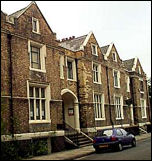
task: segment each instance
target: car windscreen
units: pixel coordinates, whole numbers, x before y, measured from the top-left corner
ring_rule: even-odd
[[[107,130],[105,130],[99,131],[97,132],[97,136],[111,136],[113,134],[113,130],[111,129]]]

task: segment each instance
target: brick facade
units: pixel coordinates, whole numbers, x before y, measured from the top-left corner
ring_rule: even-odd
[[[149,103],[147,95],[147,87],[146,76],[138,59],[137,59],[135,71],[129,71],[117,52],[115,45],[108,46],[107,49],[112,48],[106,51],[109,54],[104,53],[98,43],[93,33],[91,32],[87,35],[77,38],[73,38],[60,42],[56,40],[56,34],[51,30],[41,12],[36,4],[32,2],[21,15],[19,12],[14,15],[14,23],[7,22],[7,16],[1,11],[1,85],[2,97],[8,102],[10,98],[10,61],[10,57],[8,39],[8,34],[12,34],[11,43],[12,73],[13,115],[16,120],[18,126],[14,125],[14,130],[15,134],[52,131],[63,130],[63,127],[65,119],[65,109],[63,105],[66,101],[68,95],[65,94],[61,94],[64,89],[70,90],[73,95],[69,95],[69,99],[78,100],[80,129],[88,131],[88,129],[95,128],[99,129],[107,126],[111,126],[110,118],[114,125],[127,126],[131,125],[130,105],[126,104],[126,100],[132,99],[133,109],[135,121],[135,124],[150,122]],[[29,116],[30,116],[28,92],[29,89],[28,84],[40,85],[49,87],[51,91],[46,91],[50,93],[49,104],[49,108],[50,112],[49,115],[51,122],[42,123],[29,123]],[[30,56],[28,42],[31,41],[46,46],[45,68],[47,72],[43,72],[32,70],[30,70]],[[105,96],[104,97],[104,103],[105,119],[95,119],[94,97],[93,93]],[[146,108],[147,118],[141,118],[141,106],[140,102],[141,92],[139,91],[140,85],[139,77],[143,79],[143,85],[144,93],[142,98],[146,100]],[[114,99],[118,95],[122,97],[123,114],[124,118],[122,119],[116,119],[116,111]],[[75,61],[76,80],[68,80],[68,70],[67,59],[69,58]],[[93,63],[98,64],[101,70],[98,76],[101,78],[101,83],[94,83],[93,78]],[[3,115],[4,121],[8,123],[5,130],[5,134],[9,134],[10,130],[9,122],[8,118],[10,117],[9,106],[7,103],[6,108]],[[62,46],[63,42],[74,41],[72,40],[83,41],[78,45],[84,48],[74,49],[71,47]],[[38,19],[40,34],[32,33],[32,17]],[[114,70],[118,70],[120,73],[120,88],[114,88]],[[60,79],[60,57],[63,56],[63,72],[64,78]],[[92,54],[92,43],[97,47],[98,56]],[[127,75],[130,79],[130,92],[127,92],[127,86],[126,79]],[[117,62],[113,61],[113,53],[115,53],[117,58]],[[138,74],[138,65],[141,69],[141,74]],[[110,116],[110,111],[111,113],[111,119]]]

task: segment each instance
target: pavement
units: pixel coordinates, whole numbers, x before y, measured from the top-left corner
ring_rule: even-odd
[[[38,156],[27,159],[25,160],[71,160],[86,156],[91,154],[95,152],[95,148],[94,150],[93,146],[85,146],[87,147],[83,147],[81,148],[75,149],[64,151],[53,153],[48,155]],[[151,137],[151,133],[146,133],[148,134],[144,134],[136,136],[135,136],[137,141],[145,139]]]

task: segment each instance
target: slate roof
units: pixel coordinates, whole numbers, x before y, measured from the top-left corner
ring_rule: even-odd
[[[81,44],[82,46],[84,42],[87,36],[88,35],[83,35],[85,36],[78,37],[70,40],[66,40],[62,42],[60,42],[60,46],[65,48],[68,49],[72,50],[73,51],[77,51],[81,50],[80,46],[81,48]]]
[[[11,14],[8,16],[12,16],[16,18],[17,18],[28,8],[26,7],[22,9]]]
[[[109,47],[109,45],[107,45],[102,47],[101,48],[102,55],[103,53],[105,55],[106,54]]]
[[[133,68],[135,58],[131,58],[133,59],[125,60],[123,61],[124,65],[127,69],[128,71],[132,71],[132,66]]]

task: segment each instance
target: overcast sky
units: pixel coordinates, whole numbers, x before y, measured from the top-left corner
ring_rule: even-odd
[[[92,30],[100,46],[103,46],[114,42],[121,59],[124,60],[132,58],[137,56],[140,61],[142,66],[148,77],[151,77],[151,1],[36,1],[37,4],[48,23],[53,31],[53,32],[57,33],[57,39],[60,39],[72,36],[81,36],[87,34]],[[1,1],[1,8],[4,13],[10,14],[25,7],[30,4],[31,1]]]

